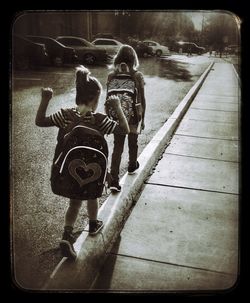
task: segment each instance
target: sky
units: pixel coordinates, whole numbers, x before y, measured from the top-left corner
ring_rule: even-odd
[[[191,12],[186,13],[192,20],[194,24],[196,30],[201,30],[202,28],[202,22],[203,16],[202,12],[196,11],[198,12]]]

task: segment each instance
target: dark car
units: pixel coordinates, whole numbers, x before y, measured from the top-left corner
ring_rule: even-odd
[[[13,35],[12,44],[12,64],[13,68],[22,70],[26,70],[30,68],[34,68],[48,64],[48,56],[45,45],[39,43],[35,43],[21,36],[17,35]]]
[[[51,64],[57,66],[61,66],[66,63],[75,63],[77,59],[77,56],[75,51],[74,48],[69,47],[65,46],[51,37],[41,36],[30,36],[30,35],[25,37],[33,42],[40,43],[44,44],[47,50],[50,61]]]
[[[140,57],[144,57],[151,56],[153,55],[153,51],[152,47],[149,46],[143,43],[144,42],[136,39],[131,38],[128,40],[128,44],[134,48],[139,58]]]
[[[92,65],[92,64],[99,63],[106,63],[109,61],[110,57],[107,53],[106,49],[105,48],[97,47],[85,39],[80,37],[68,36],[60,36],[56,38],[56,40],[66,46],[68,46],[74,48],[76,53],[78,57],[78,62],[80,63],[84,63]]]
[[[177,45],[178,50],[176,51],[180,52],[182,51],[183,53],[196,54],[200,55],[204,53],[206,48],[198,46],[196,43],[190,42],[184,42],[180,41],[182,42],[178,42]]]

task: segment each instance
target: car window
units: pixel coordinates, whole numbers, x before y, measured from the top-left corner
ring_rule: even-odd
[[[106,45],[116,45],[118,44],[114,41],[108,41],[107,40]]]
[[[96,45],[117,45],[115,41],[103,40],[98,40],[93,43]]]
[[[87,43],[84,42],[84,41],[76,39],[70,38],[62,38],[58,40],[63,44],[64,44],[68,46],[88,46]]]
[[[99,45],[104,45],[109,44],[107,42],[102,40],[97,40],[99,41],[96,41],[92,44]]]
[[[101,41],[93,41],[92,43],[95,45],[103,45]]]

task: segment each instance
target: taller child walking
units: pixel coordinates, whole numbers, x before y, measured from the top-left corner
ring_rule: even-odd
[[[135,82],[137,93],[137,101],[141,106],[141,110],[140,117],[138,117],[138,113],[133,113],[128,117],[127,117],[130,130],[128,137],[129,158],[128,169],[128,174],[134,174],[139,167],[139,162],[137,161],[138,151],[138,135],[142,129],[143,130],[145,126],[144,122],[146,106],[144,87],[145,84],[144,79],[142,72],[138,71],[139,65],[139,61],[137,55],[135,51],[131,46],[127,45],[123,45],[119,50],[117,54],[114,59],[113,67],[113,71],[108,75],[107,84],[107,88],[110,82],[116,77],[118,73],[125,72],[131,75]],[[110,171],[112,179],[110,184],[110,188],[112,192],[118,192],[122,189],[119,183],[119,172],[120,168],[121,158],[123,152],[126,135],[120,135],[114,134],[114,145],[111,162],[111,171]],[[139,130],[139,125],[141,126]]]

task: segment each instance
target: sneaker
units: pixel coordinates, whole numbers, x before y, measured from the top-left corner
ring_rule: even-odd
[[[129,164],[128,169],[128,174],[133,174],[139,169],[139,165],[140,166],[138,161],[135,162],[137,163]]]
[[[71,231],[65,230],[62,237],[62,241],[61,239],[59,246],[60,245],[61,252],[64,257],[68,257],[70,259],[76,259],[77,255],[74,249],[73,244],[75,242],[75,238]]]
[[[110,189],[112,193],[116,193],[121,191],[121,186],[120,186],[118,181],[114,180],[112,180],[110,184]]]
[[[89,235],[91,235],[92,236],[97,234],[103,227],[104,226],[103,221],[99,220],[95,220],[97,221],[90,221],[89,224]]]

